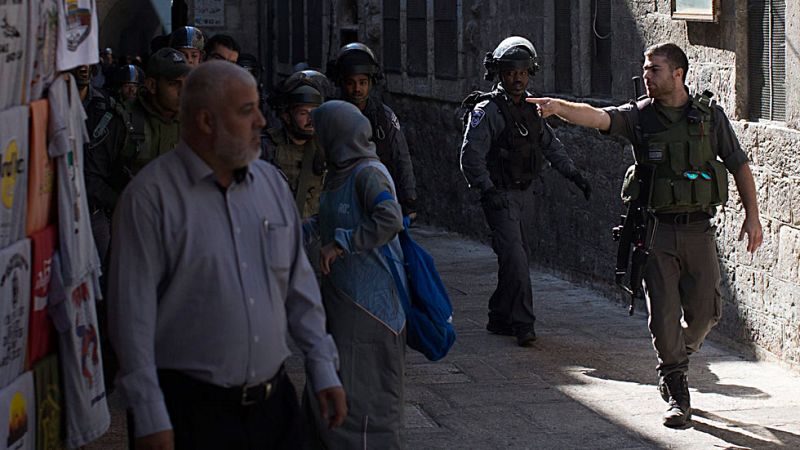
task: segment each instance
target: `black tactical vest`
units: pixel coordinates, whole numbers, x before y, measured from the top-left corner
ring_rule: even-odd
[[[540,148],[541,126],[541,120],[535,106],[522,101],[519,105],[515,105],[504,95],[495,95],[490,98],[498,107],[504,119],[506,124],[498,139],[493,142],[487,157],[487,168],[493,183],[497,186],[506,189],[527,187],[540,172],[543,165],[543,156]]]

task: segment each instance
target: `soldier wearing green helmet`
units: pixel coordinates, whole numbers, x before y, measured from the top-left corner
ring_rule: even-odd
[[[307,218],[317,213],[319,206],[319,198],[325,166],[325,156],[315,137],[314,128],[310,118],[310,112],[324,102],[324,98],[316,81],[304,72],[297,72],[283,81],[269,101],[280,121],[280,125],[267,130],[264,142],[262,157],[280,168],[285,176],[294,195],[297,208],[302,218]]]

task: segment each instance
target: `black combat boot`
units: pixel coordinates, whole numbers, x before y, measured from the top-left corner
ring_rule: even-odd
[[[487,331],[493,334],[505,336],[514,336],[514,332],[512,326],[507,323],[495,320],[490,319],[486,326]]]
[[[665,381],[665,377],[661,376],[659,377],[658,388],[661,397],[665,402],[669,403],[669,392]]]
[[[676,428],[685,426],[691,417],[690,397],[686,373],[674,372],[664,377],[664,383],[668,396],[669,407],[663,416],[663,425],[670,427]]]

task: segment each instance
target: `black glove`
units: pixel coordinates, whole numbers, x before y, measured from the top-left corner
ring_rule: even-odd
[[[492,187],[482,193],[481,198],[481,202],[483,206],[492,209],[498,210],[503,209],[508,207],[508,202],[505,196],[499,191],[496,188]]]
[[[400,201],[403,216],[409,216],[416,213],[416,198],[407,198]]]
[[[591,187],[589,183],[583,176],[580,172],[576,172],[568,178],[573,182],[583,193],[586,200],[589,201],[591,194]]]

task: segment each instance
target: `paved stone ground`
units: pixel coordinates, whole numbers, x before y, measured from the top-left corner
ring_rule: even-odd
[[[679,431],[662,427],[659,419],[666,406],[656,391],[655,355],[650,342],[645,313],[640,312],[631,319],[624,308],[583,287],[537,271],[532,271],[539,338],[533,348],[518,348],[513,338],[490,335],[484,330],[487,300],[496,282],[496,261],[490,248],[457,235],[425,228],[413,230],[418,241],[432,253],[453,301],[458,339],[448,357],[433,364],[412,350],[408,353],[406,399],[406,447],[410,449],[527,449],[596,448],[619,449],[674,448],[687,449],[800,448],[800,376],[773,363],[756,362],[711,341],[692,358],[689,376],[694,414],[692,425]],[[123,448],[124,421],[118,408],[114,408],[114,423],[110,433],[90,449]],[[290,372],[297,383],[302,383],[302,363],[298,356],[289,361]]]

